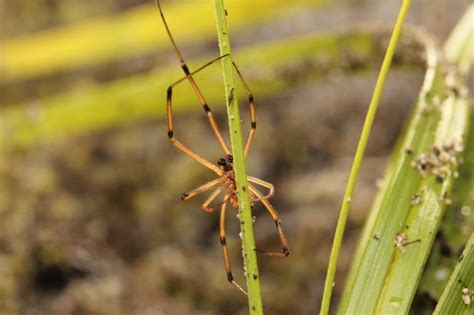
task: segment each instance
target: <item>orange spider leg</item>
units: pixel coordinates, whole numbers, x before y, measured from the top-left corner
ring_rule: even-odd
[[[169,88],[173,88],[180,83],[191,77],[201,71],[207,67],[211,65],[215,62],[225,57],[229,56],[229,54],[225,54],[225,55],[220,56],[212,60],[190,73],[178,80],[171,84]]]
[[[224,186],[218,188],[211,193],[202,205],[202,210],[207,213],[211,213],[214,211],[214,207],[209,207],[209,206],[214,199],[224,190],[228,187]]]
[[[227,200],[229,197],[227,193],[224,198],[224,202],[221,207],[220,218],[220,226],[219,230],[220,238],[220,242],[222,247],[225,265],[225,267],[227,274],[227,280],[244,294],[247,295],[247,293],[233,278],[231,267],[226,240],[225,233],[225,217],[227,202],[226,198]]]
[[[248,181],[266,188],[269,190],[268,194],[264,196],[267,199],[271,198],[274,194],[274,185],[261,179],[250,176],[248,176]]]
[[[185,146],[179,141],[174,137],[173,121],[172,108],[172,92],[174,87],[175,87],[186,79],[190,77],[194,74],[202,70],[216,61],[226,56],[226,55],[217,58],[209,62],[203,66],[199,68],[192,73],[188,74],[184,77],[170,85],[167,91],[167,113],[168,133],[169,141],[176,146],[185,153],[192,157],[194,159],[202,164],[212,170],[219,175],[222,175],[223,173],[218,167],[205,159]]]
[[[251,145],[253,141],[256,129],[256,115],[253,96],[248,86],[236,64],[233,61],[233,65],[236,71],[238,76],[244,87],[244,88],[248,95],[248,100],[250,109],[251,121],[251,126],[246,143],[244,150],[244,154],[246,158],[247,157]]]
[[[260,200],[268,211],[272,217],[275,223],[279,236],[282,248],[282,253],[276,252],[267,252],[258,250],[261,254],[272,256],[280,256],[284,257],[289,255],[289,250],[287,241],[284,233],[281,227],[281,221],[279,217],[277,212],[265,196],[253,186],[254,185],[249,184],[249,188],[251,192],[257,196],[258,200]]]
[[[172,106],[172,86],[168,87],[167,100],[167,115],[168,135],[169,141],[179,149],[183,152],[188,155],[195,160],[216,173],[216,174],[221,175],[224,173],[218,167],[199,155],[188,148],[179,141],[174,135],[173,125]]]
[[[178,48],[170,31],[162,10],[162,9],[158,0],[155,1],[157,5],[168,36],[173,46],[181,65],[181,67],[184,72],[194,91],[207,115],[209,121],[212,129],[217,138],[218,141],[227,156],[231,153],[223,138],[222,134],[205,99],[197,84],[191,74],[188,67],[184,61],[183,57]],[[220,57],[215,60],[211,62],[200,68],[200,70],[211,64],[215,61],[222,57]],[[172,98],[171,97],[171,88],[168,89],[168,99]]]
[[[182,194],[181,199],[185,201],[201,193],[211,189],[219,184],[225,180],[225,178],[219,177],[202,185],[197,188],[190,191]]]

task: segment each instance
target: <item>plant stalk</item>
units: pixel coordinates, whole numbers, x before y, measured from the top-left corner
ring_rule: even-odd
[[[329,314],[330,302],[334,285],[335,274],[343,237],[344,231],[348,216],[352,196],[362,161],[371,131],[384,86],[393,57],[401,32],[404,21],[410,5],[411,0],[404,0],[401,7],[383,62],[380,72],[369,107],[357,149],[342,203],[339,217],[333,242],[328,269],[325,282],[320,314],[323,315]]]
[[[228,33],[226,17],[227,13],[224,6],[223,0],[214,0],[219,46],[221,55],[229,55],[222,59],[222,66],[226,100],[231,144],[234,162],[234,168],[239,207],[238,212],[241,223],[242,251],[247,285],[248,295],[249,313],[253,315],[263,314],[263,308],[260,285],[253,226],[253,220],[248,189],[247,174],[245,162],[244,149],[239,110],[235,89],[234,74],[229,33]]]

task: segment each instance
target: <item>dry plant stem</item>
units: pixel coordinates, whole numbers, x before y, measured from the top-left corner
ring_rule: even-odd
[[[263,308],[260,288],[258,268],[250,202],[245,161],[244,148],[237,97],[235,97],[234,66],[233,68],[230,40],[227,28],[226,13],[224,6],[223,0],[214,0],[218,36],[221,55],[228,55],[228,57],[222,59],[222,64],[230,134],[232,151],[234,160],[234,167],[239,207],[238,209],[241,222],[241,230],[244,267],[247,283],[249,310],[250,314],[263,314]]]
[[[387,75],[390,68],[393,57],[401,32],[404,20],[408,11],[411,0],[404,0],[401,7],[392,35],[380,72],[364,124],[351,171],[342,203],[339,217],[333,242],[325,284],[320,314],[324,315],[329,313],[330,302],[333,289],[336,269],[346,223],[349,211],[351,199],[359,171],[373,123]]]

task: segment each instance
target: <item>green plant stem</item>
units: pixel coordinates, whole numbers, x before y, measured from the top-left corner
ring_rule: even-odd
[[[248,294],[249,310],[250,314],[263,314],[263,307],[260,288],[259,276],[253,227],[253,221],[248,190],[247,174],[245,161],[243,141],[238,103],[235,94],[234,71],[232,60],[230,41],[227,25],[226,16],[223,0],[214,0],[219,44],[221,55],[228,55],[228,57],[222,59],[222,65],[227,108],[232,151],[234,162],[234,167],[239,209],[239,217],[241,224],[242,249]]]
[[[360,168],[374,120],[380,100],[381,95],[401,32],[404,20],[408,11],[411,0],[404,0],[401,7],[387,50],[369,107],[357,149],[342,203],[339,217],[333,242],[325,284],[320,314],[324,315],[329,313],[330,302],[334,284],[335,274],[345,227],[349,211],[351,199]]]

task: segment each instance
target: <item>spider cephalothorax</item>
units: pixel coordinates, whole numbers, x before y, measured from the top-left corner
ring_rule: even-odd
[[[193,76],[219,60],[230,56],[225,54],[207,63],[196,70],[191,72],[185,62],[171,34],[158,0],[157,5],[166,30],[184,72],[185,76],[170,85],[167,91],[167,120],[169,141],[180,150],[215,173],[218,177],[181,196],[181,200],[187,200],[206,191],[212,191],[202,205],[202,209],[207,213],[211,213],[220,206],[220,223],[219,234],[224,256],[227,279],[242,292],[246,294],[245,290],[233,280],[225,236],[225,215],[227,204],[231,204],[234,209],[238,210],[238,197],[236,191],[236,184],[234,172],[233,157],[206,101]],[[184,81],[188,80],[206,114],[212,130],[224,152],[225,157],[218,160],[217,165],[210,162],[184,145],[174,136],[172,106],[172,100],[173,88]],[[251,204],[259,201],[265,206],[275,223],[281,244],[282,252],[270,252],[258,251],[261,253],[274,256],[288,256],[289,252],[287,240],[283,232],[278,214],[268,199],[273,196],[274,186],[270,183],[251,176],[247,176],[250,199]],[[237,66],[234,62],[233,65],[236,73],[248,96],[251,122],[249,131],[244,150],[244,155],[246,158],[253,140],[257,124],[253,97],[247,84]],[[215,206],[211,205],[216,198],[222,194],[224,199]],[[269,192],[265,195],[258,190],[255,185],[266,188]]]
[[[233,165],[233,157],[231,154],[227,154],[224,158],[219,159],[217,163],[218,167],[225,173],[222,176],[226,179],[221,183],[221,187],[226,187],[227,196],[227,200],[223,200],[225,202],[229,201],[231,205],[234,209],[238,209],[238,198],[236,192],[236,186],[234,170]],[[213,210],[211,207],[207,207],[202,209],[206,211]],[[250,201],[253,206],[252,198]]]
[[[219,167],[221,169],[227,173],[229,173],[233,172],[233,157],[231,154],[227,154],[225,157],[218,160],[217,164]]]

